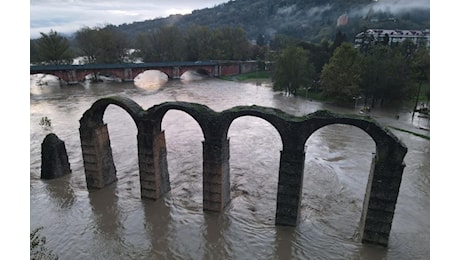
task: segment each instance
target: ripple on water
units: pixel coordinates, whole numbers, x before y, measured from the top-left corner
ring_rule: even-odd
[[[204,138],[199,126],[191,116],[179,111],[168,112],[162,123],[167,142],[169,172],[172,190],[163,199],[155,200],[140,199],[140,189],[137,158],[137,132],[133,120],[120,108],[109,106],[103,119],[108,125],[117,173],[118,181],[101,190],[87,192],[78,129],[81,116],[98,98],[123,93],[137,102],[145,109],[163,102],[176,100],[201,103],[219,111],[240,105],[259,105],[279,108],[297,115],[302,115],[329,106],[293,97],[287,97],[273,92],[269,87],[212,79],[192,82],[170,81],[154,92],[138,88],[132,83],[108,83],[68,88],[57,88],[51,91],[31,94],[30,175],[30,228],[42,226],[49,247],[63,259],[300,259],[422,259],[429,254],[429,153],[429,141],[417,139],[403,132],[394,133],[408,144],[409,151],[405,160],[406,165],[388,248],[375,247],[361,244],[354,238],[359,222],[372,153],[376,149],[373,141],[359,129],[350,126],[334,125],[323,128],[314,133],[306,145],[305,175],[303,184],[300,221],[297,227],[282,227],[274,225],[276,210],[276,198],[280,153],[282,142],[276,130],[264,120],[249,116],[235,120],[229,129],[231,198],[229,206],[221,213],[202,212],[202,142]],[[65,141],[73,174],[67,177],[49,182],[39,180],[40,164],[40,144],[48,132],[37,124],[44,115],[51,118],[54,132]]]

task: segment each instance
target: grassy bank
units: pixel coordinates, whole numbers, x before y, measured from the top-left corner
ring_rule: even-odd
[[[219,77],[220,79],[227,80],[245,81],[248,80],[255,80],[257,79],[266,80],[271,78],[270,72],[268,71],[261,71],[257,72],[254,72],[242,74],[231,76],[223,76]]]
[[[430,140],[430,137],[422,134],[417,133],[403,129],[391,126],[387,126],[394,129],[400,131],[412,134],[414,135],[425,139]]]

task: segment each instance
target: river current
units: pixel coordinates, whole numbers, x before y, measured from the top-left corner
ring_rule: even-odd
[[[355,109],[341,108],[273,91],[269,83],[258,84],[191,77],[187,79],[148,83],[137,80],[129,83],[109,82],[68,86],[55,83],[38,84],[31,77],[30,96],[30,230],[43,226],[40,234],[46,237],[46,246],[62,259],[430,259],[430,141],[402,131],[389,129],[408,146],[403,176],[388,247],[360,243],[357,237],[365,189],[375,144],[365,132],[353,126],[331,125],[318,130],[307,142],[301,214],[297,227],[275,226],[276,199],[281,140],[275,128],[262,119],[250,116],[239,118],[233,122],[229,130],[231,201],[222,213],[203,212],[202,207],[202,147],[203,135],[196,121],[184,112],[174,110],[167,112],[162,124],[166,136],[167,154],[171,191],[158,201],[141,199],[137,155],[137,132],[134,122],[123,109],[110,104],[103,117],[108,126],[118,181],[101,190],[87,192],[79,135],[79,118],[99,98],[114,95],[123,95],[129,97],[145,109],[167,101],[183,101],[203,104],[218,112],[239,105],[257,105],[277,108],[294,115],[304,115],[324,108],[339,113],[357,113]],[[52,132],[65,142],[72,173],[54,180],[41,180],[41,144],[45,136]],[[369,114],[383,125],[430,134],[419,127],[424,124],[419,117],[411,118],[410,109],[401,108],[393,111],[373,110]],[[51,123],[50,128],[40,124],[42,117],[47,117]]]

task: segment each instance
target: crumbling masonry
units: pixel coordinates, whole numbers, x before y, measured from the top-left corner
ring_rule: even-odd
[[[276,109],[257,106],[246,106],[236,107],[218,113],[203,105],[183,102],[168,102],[153,106],[147,110],[142,109],[137,103],[126,97],[115,96],[99,99],[85,112],[80,120],[80,134],[87,185],[88,189],[102,188],[117,180],[107,128],[102,119],[107,106],[116,105],[122,108],[133,118],[138,130],[138,155],[142,198],[157,199],[170,190],[165,134],[161,129],[161,121],[168,110],[180,110],[190,115],[198,122],[204,135],[203,148],[203,209],[210,211],[222,211],[230,200],[229,140],[227,134],[231,123],[236,119],[243,116],[255,116],[265,120],[275,127],[281,136],[282,146],[280,161],[275,224],[295,226],[299,218],[304,174],[305,156],[304,146],[307,140],[316,130],[331,124],[343,124],[355,126],[366,132],[374,141],[376,146],[363,205],[361,221],[361,242],[387,245],[403,172],[405,165],[403,161],[408,149],[390,132],[368,117],[335,114],[328,111],[320,111],[301,117],[295,117]]]

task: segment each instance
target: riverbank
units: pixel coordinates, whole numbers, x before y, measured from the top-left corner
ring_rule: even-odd
[[[420,126],[420,119],[414,121],[414,119],[410,120],[406,114],[402,115],[401,112],[405,110],[409,111],[412,104],[412,100],[399,105],[398,108],[394,107],[385,109],[378,106],[373,109],[371,113],[366,114],[377,119],[377,118],[382,119],[382,117],[393,118],[393,120],[384,120],[384,125],[390,129],[408,133],[427,140],[430,140],[429,131],[429,126],[424,125],[429,123],[429,118],[427,122],[422,123],[423,127]],[[260,72],[255,72],[242,74],[231,76],[222,76],[220,79],[231,81],[244,82],[258,84],[272,84],[271,74],[267,71]],[[309,91],[303,89],[298,93],[298,97],[301,97],[307,100],[319,102],[333,106],[337,106],[335,104],[328,102],[321,97],[321,92]],[[354,104],[361,108],[364,104]],[[392,115],[396,115],[394,119]],[[399,116],[403,117],[399,120]]]
[[[271,75],[269,71],[257,71],[259,72],[254,72],[241,74],[230,76],[223,76],[219,77],[220,79],[232,81],[249,82],[272,82],[271,77]]]
[[[430,137],[426,135],[418,133],[411,131],[396,127],[390,126],[387,127],[400,131],[404,132],[409,133],[416,136],[429,140],[430,140]]]

